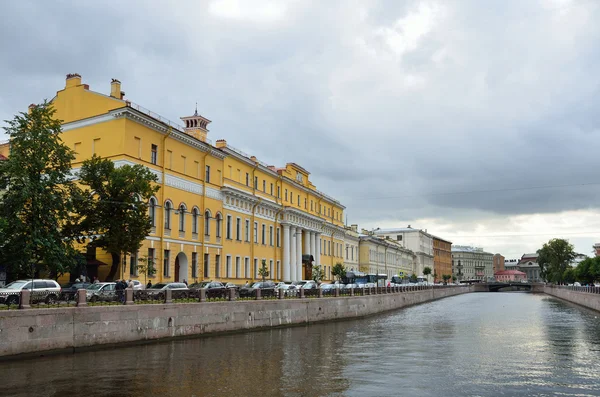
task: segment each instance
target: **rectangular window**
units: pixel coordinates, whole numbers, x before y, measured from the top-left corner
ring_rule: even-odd
[[[297,198],[297,205],[300,206],[300,195],[298,195]]]
[[[402,241],[402,235],[397,235],[397,241]]]
[[[274,271],[273,264],[273,260],[270,260],[269,263],[269,278],[274,279],[273,272]]]
[[[254,222],[254,243],[258,244],[258,222]]]
[[[330,257],[331,255],[331,241],[328,241],[328,253]]]
[[[232,277],[231,272],[232,270],[231,265],[232,267],[231,261],[231,257],[232,256],[228,255],[226,257],[226,276],[227,278],[231,278]]]
[[[232,229],[232,219],[231,215],[227,215],[226,222],[226,238],[230,240],[232,236],[231,227]]]
[[[266,180],[263,180],[263,192],[267,193],[266,192]]]
[[[220,278],[220,255],[215,255],[215,276],[216,278]]]
[[[206,165],[205,170],[205,182],[210,183],[210,166]]]
[[[249,173],[246,173],[246,178],[245,180],[246,186],[249,186]]]
[[[250,258],[246,257],[245,259],[244,257],[244,277],[249,278],[250,278]]]
[[[238,257],[236,257],[236,272],[235,277],[237,278],[241,278],[241,259],[238,255]]]
[[[276,240],[277,246],[278,247],[282,246],[280,244],[280,231],[281,231],[279,227],[277,229],[277,236]]]
[[[170,250],[164,250],[163,270],[163,276],[168,277],[169,277],[170,273],[169,265],[170,263]]]
[[[135,143],[136,148],[137,146],[138,152],[138,158],[141,159],[142,155],[142,142],[140,137],[134,137]]]
[[[311,209],[309,210],[313,211],[314,209],[313,205],[314,203],[312,199],[311,201]]]
[[[285,201],[288,201],[288,192],[286,188],[285,191]]]
[[[204,277],[205,279],[209,277],[210,277],[210,273],[209,268],[210,270],[209,263],[209,255],[210,254],[206,253],[204,255]]]
[[[258,279],[258,259],[256,258],[254,258],[254,279]]]
[[[156,164],[156,160],[158,157],[158,146],[154,145],[152,145],[150,151],[150,161],[152,164]]]
[[[236,239],[237,241],[241,241],[241,218],[236,218]]]
[[[304,200],[304,208],[307,209],[307,204],[308,202],[306,197]]]
[[[273,187],[274,189],[274,186],[272,182],[270,185],[270,194],[273,195],[274,191]]]
[[[195,279],[198,277],[197,274],[197,254],[198,253],[194,252],[192,254],[192,278]]]
[[[277,186],[277,197],[280,198],[281,198],[281,190],[280,186]]]
[[[130,255],[130,275],[133,276],[137,276],[137,263],[138,261],[137,256],[137,252],[136,254]]]
[[[254,183],[254,188],[257,189],[258,189],[258,178],[259,177],[255,176]]]
[[[262,224],[262,231],[261,235],[262,239],[261,240],[263,245],[267,244],[266,243],[266,225],[264,224]]]
[[[280,279],[281,279],[281,267],[279,259],[277,262],[276,271],[277,274],[276,275],[277,277],[275,278]]]
[[[273,246],[273,226],[269,226],[269,245],[272,246]]]
[[[245,240],[246,242],[250,242],[250,220],[246,219],[245,222]]]
[[[147,267],[148,271],[147,272],[147,276],[153,276],[155,273],[155,249],[153,248],[148,248],[147,261]]]

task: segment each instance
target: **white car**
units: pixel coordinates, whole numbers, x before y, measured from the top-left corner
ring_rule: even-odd
[[[61,287],[56,281],[48,279],[35,279],[33,280],[18,280],[11,283],[0,289],[0,303],[13,304],[18,304],[20,300],[20,294],[22,290],[30,290],[31,294],[30,298],[32,302],[43,301],[49,304],[56,302],[61,294]]]

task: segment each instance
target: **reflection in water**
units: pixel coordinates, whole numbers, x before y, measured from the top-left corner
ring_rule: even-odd
[[[600,322],[598,314],[546,296],[521,293],[478,293],[454,297],[378,316],[359,320],[187,340],[12,362],[0,362],[3,379],[0,396],[26,396],[83,395],[106,396],[317,396],[461,396],[600,395],[598,376],[600,372]]]

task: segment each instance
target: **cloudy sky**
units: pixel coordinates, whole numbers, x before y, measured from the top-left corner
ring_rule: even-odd
[[[600,185],[598,152],[600,145],[600,1],[583,0],[442,0],[436,1],[364,0],[258,0],[152,1],[21,1],[1,2],[0,47],[0,119],[5,119],[63,88],[66,73],[80,73],[93,90],[109,93],[111,77],[120,79],[127,98],[173,120],[192,113],[197,102],[200,113],[212,120],[209,139],[222,139],[272,165],[296,162],[308,169],[318,188],[340,199],[347,207],[347,221],[366,228],[404,226],[422,228],[460,244],[476,245],[512,258],[537,249],[551,237],[567,237],[581,253],[590,254],[592,244],[600,241]]]

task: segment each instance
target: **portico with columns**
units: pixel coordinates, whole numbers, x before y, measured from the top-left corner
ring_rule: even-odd
[[[281,223],[283,230],[282,252],[283,264],[283,281],[299,281],[304,279],[302,255],[312,255],[315,261],[314,265],[319,265],[320,252],[320,237],[322,232],[324,221],[320,218],[310,215],[294,209],[286,209],[282,215]]]

